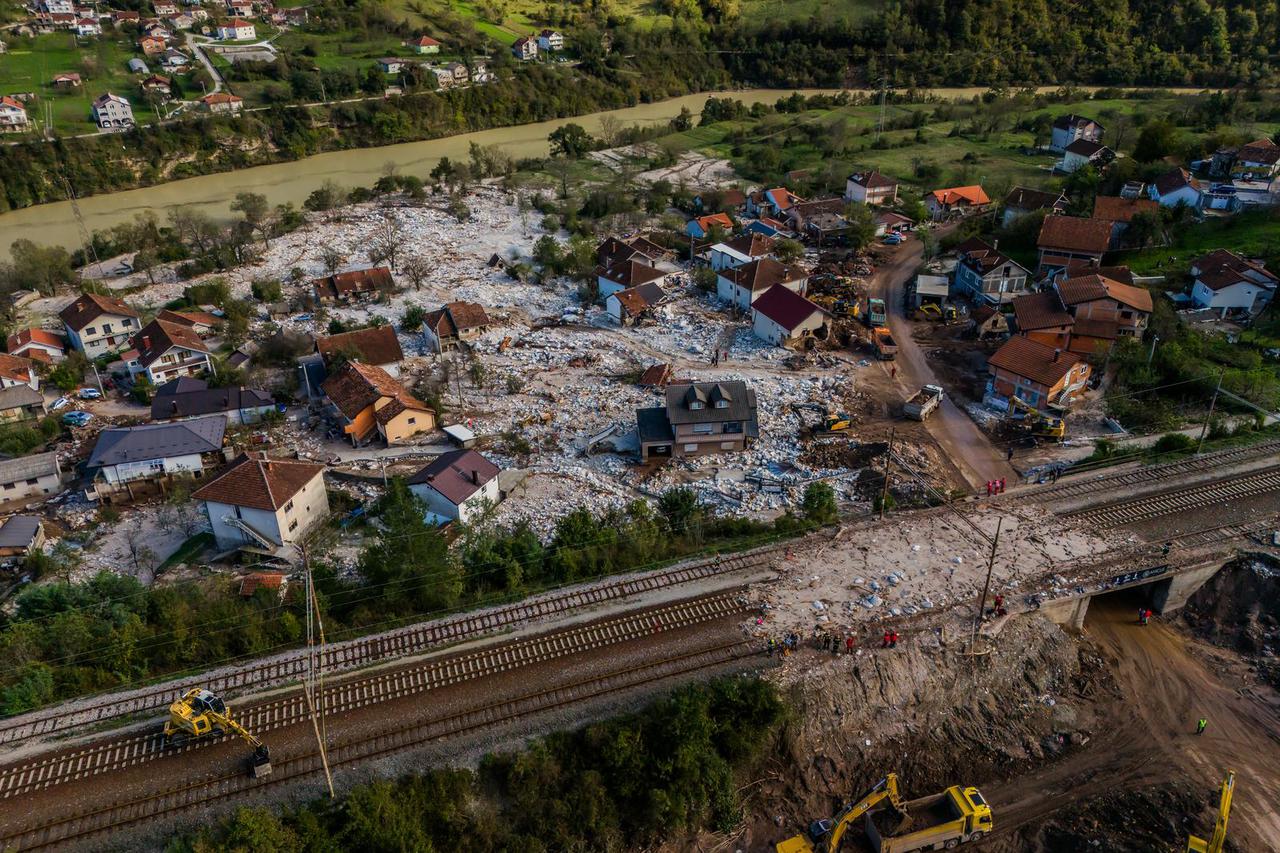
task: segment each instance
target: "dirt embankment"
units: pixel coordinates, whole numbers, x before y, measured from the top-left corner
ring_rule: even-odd
[[[1246,557],[1227,565],[1193,595],[1182,612],[1187,623],[1196,634],[1214,644],[1234,649],[1249,657],[1259,680],[1280,688],[1280,663],[1276,656],[1280,651],[1280,565],[1265,558]]]

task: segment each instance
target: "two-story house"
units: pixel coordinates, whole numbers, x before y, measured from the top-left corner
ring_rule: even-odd
[[[741,266],[721,271],[717,277],[717,297],[742,311],[748,311],[755,300],[774,285],[780,284],[801,295],[807,291],[808,272],[799,266],[786,266],[771,258],[765,257]]]
[[[428,313],[423,322],[423,335],[428,348],[439,353],[459,348],[481,336],[493,324],[484,307],[478,304],[459,300],[447,303],[440,308]]]
[[[70,346],[91,359],[117,352],[127,346],[130,338],[140,327],[140,315],[122,301],[108,296],[90,293],[84,293],[59,312],[59,316],[64,324]]]
[[[600,297],[605,298],[614,293],[650,282],[660,283],[666,279],[666,273],[634,258],[614,265],[607,269],[598,266],[595,271]]]
[[[847,178],[844,199],[849,202],[856,202],[871,205],[887,205],[897,201],[899,183],[897,181],[873,169],[852,174]]]
[[[1056,118],[1052,127],[1050,143],[1050,149],[1058,153],[1063,153],[1071,143],[1081,139],[1096,143],[1101,141],[1104,131],[1103,125],[1089,118],[1074,114],[1067,114]]]
[[[501,498],[499,486],[500,468],[475,450],[463,449],[444,453],[415,473],[407,482],[411,491],[426,504],[431,520],[436,522],[459,521],[465,523],[498,504]]]
[[[521,37],[514,42],[511,49],[514,56],[520,60],[525,61],[536,59],[538,55],[538,45],[537,40],[531,37]]]
[[[1273,299],[1280,280],[1259,261],[1249,260],[1229,250],[1219,249],[1194,260],[1191,265],[1192,286],[1191,295],[1197,308],[1217,310],[1225,317],[1229,312],[1239,312],[1256,317]]]
[[[1001,223],[1006,229],[1020,217],[1043,210],[1047,213],[1061,214],[1067,212],[1068,200],[1064,192],[1049,192],[1015,185],[1010,191],[1004,201]]]
[[[758,435],[756,392],[739,379],[712,383],[697,383],[668,386],[665,390],[665,406],[637,410],[641,460],[702,455],[744,450]]]
[[[1263,138],[1243,146],[1236,151],[1230,171],[1232,175],[1248,180],[1269,181],[1280,175],[1280,146],[1269,139]]]
[[[1089,363],[1067,349],[1048,346],[1026,337],[1016,336],[1006,341],[988,360],[989,379],[983,402],[1002,408],[1009,408],[1009,398],[1015,397],[1035,408],[1070,405],[1075,394],[1085,387],[1091,374]]]
[[[1149,197],[1164,207],[1175,207],[1183,205],[1199,211],[1203,202],[1203,189],[1199,181],[1183,168],[1176,168],[1160,176],[1148,186]]]
[[[190,496],[200,502],[208,518],[219,549],[260,548],[275,554],[278,548],[302,542],[308,533],[327,518],[329,507],[323,475],[325,465],[295,460],[272,458],[261,452],[242,453],[228,466]]]
[[[776,247],[776,239],[756,233],[747,233],[723,242],[712,245],[709,251],[710,267],[716,271],[730,270],[747,264],[770,255]]]
[[[66,341],[60,336],[44,329],[36,328],[24,328],[10,335],[7,340],[7,351],[12,355],[48,363],[63,361],[66,355]]]
[[[1154,305],[1150,292],[1144,288],[1122,283],[1094,272],[1058,280],[1054,286],[1063,305],[1076,321],[1085,320],[1115,322],[1120,337],[1140,337],[1147,326]]]
[[[131,106],[128,100],[121,96],[108,92],[101,95],[92,102],[92,118],[100,129],[109,130],[126,129],[134,125],[134,118]]]
[[[192,328],[156,319],[151,322],[133,337],[133,347],[137,354],[135,358],[127,361],[132,375],[144,374],[153,385],[160,385],[172,379],[184,376],[194,376],[212,370],[208,346]]]
[[[123,492],[132,500],[142,491],[149,494],[154,490],[163,490],[175,477],[186,476],[198,478],[225,462],[223,444],[227,420],[220,415],[186,421],[125,427],[110,427],[101,431],[86,465],[92,481],[85,493],[92,500],[109,500]]]
[[[35,390],[39,389],[39,377],[35,367],[35,362],[27,358],[20,357],[5,353],[0,353],[0,388],[8,388],[22,386]]]
[[[549,29],[543,29],[539,34],[537,39],[538,49],[542,51],[557,52],[563,50],[565,42],[562,34],[557,31]]]
[[[10,96],[0,96],[0,132],[21,132],[27,130],[29,126],[29,117],[23,104]]]
[[[1115,153],[1109,148],[1101,143],[1085,139],[1077,139],[1066,147],[1061,160],[1057,165],[1058,171],[1070,174],[1088,166],[1104,167],[1115,158]]]
[[[1030,272],[980,238],[973,237],[956,247],[957,263],[953,273],[955,291],[967,294],[973,301],[999,305],[1012,299],[1027,291]]]
[[[390,446],[435,429],[436,416],[433,410],[415,397],[397,381],[380,368],[351,361],[322,382],[322,388],[346,434],[355,447],[378,437]]]
[[[1113,224],[1108,220],[1050,215],[1045,218],[1036,242],[1039,254],[1038,274],[1067,268],[1075,263],[1089,264],[1099,266],[1111,243]]]

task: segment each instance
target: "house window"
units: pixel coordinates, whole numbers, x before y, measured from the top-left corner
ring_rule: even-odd
[[[102,328],[103,334],[111,334],[112,330],[110,323],[105,323]]]
[[[722,429],[722,432],[727,434],[734,433],[741,433],[743,430],[741,422],[735,421],[724,422]]]
[[[691,444],[687,444],[683,445],[684,452],[697,452],[699,445],[695,443]]]
[[[291,532],[295,530],[298,526],[298,521],[295,519],[289,524],[288,529]]]
[[[37,478],[30,478],[25,481],[27,485],[36,485],[38,481]]]
[[[704,435],[711,434],[713,430],[713,424],[709,423],[701,423],[699,424],[694,424],[692,431],[695,435]]]
[[[1132,319],[1134,313],[1130,311],[1121,311],[1120,314],[1121,318],[1127,320]]]
[[[294,506],[294,502],[291,500],[285,505],[284,510],[286,513],[291,512]]]
[[[407,421],[408,425],[412,425],[416,423],[416,418],[409,418]]]
[[[724,409],[728,408],[728,400],[717,400],[715,403],[715,408],[720,409]]]
[[[96,334],[96,327],[89,327],[85,329],[85,335],[92,335]]]
[[[13,490],[17,485],[13,483],[6,483],[4,486],[4,490]],[[693,446],[696,448],[696,445]]]
[[[691,401],[688,407],[692,410],[700,410],[704,408],[704,404],[699,401]]]

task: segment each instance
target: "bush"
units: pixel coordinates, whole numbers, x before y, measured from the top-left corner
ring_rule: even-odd
[[[1180,433],[1170,433],[1161,437],[1152,448],[1154,453],[1160,454],[1165,453],[1174,453],[1192,451],[1196,448],[1198,442],[1190,436]]]
[[[282,300],[283,294],[281,282],[276,279],[255,279],[251,286],[251,291],[255,300],[265,303],[274,303]]]
[[[802,509],[805,519],[819,525],[825,525],[834,522],[838,516],[835,492],[829,484],[819,481],[814,481],[807,486],[804,493],[802,503]]]
[[[416,331],[421,329],[427,314],[426,310],[420,306],[416,305],[411,305],[405,312],[401,320],[401,328],[406,331]]]

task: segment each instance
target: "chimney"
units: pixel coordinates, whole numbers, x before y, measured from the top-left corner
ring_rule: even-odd
[[[995,238],[992,242],[993,249],[998,251],[999,245],[999,238]]]
[[[479,485],[479,479],[478,470],[473,469],[471,473],[472,477],[473,484]]]
[[[1061,350],[1056,348],[1053,360],[1055,364],[1060,360],[1061,354]]]
[[[143,350],[149,350],[151,346],[151,340],[149,335],[144,335],[142,339],[143,345]]]

